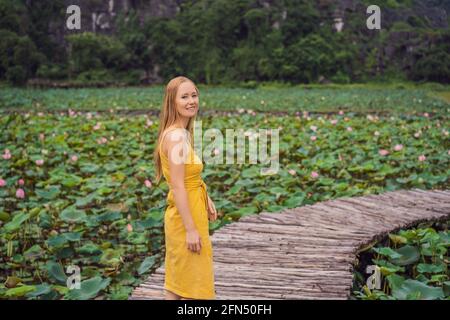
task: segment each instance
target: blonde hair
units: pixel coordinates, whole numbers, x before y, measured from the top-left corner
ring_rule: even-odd
[[[199,95],[198,89],[194,82],[188,78],[183,76],[179,76],[170,80],[166,86],[163,101],[162,108],[160,114],[159,131],[158,129],[157,141],[154,152],[154,160],[156,176],[156,185],[160,182],[162,175],[162,168],[160,156],[160,149],[159,147],[162,142],[162,133],[169,127],[178,122],[180,116],[176,108],[176,97],[179,86],[183,83],[188,81],[192,83],[198,95]],[[193,129],[196,116],[194,116],[189,119],[188,124],[186,129],[188,132],[189,141],[192,146],[194,145],[193,136]]]

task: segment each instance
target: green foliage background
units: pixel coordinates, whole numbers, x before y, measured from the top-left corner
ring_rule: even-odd
[[[336,1],[279,0],[266,7],[256,0],[217,0],[183,1],[179,12],[174,18],[154,17],[142,19],[136,11],[120,12],[115,22],[115,32],[111,35],[75,31],[66,35],[64,43],[57,43],[49,32],[50,25],[65,25],[66,14],[64,0],[48,2],[0,0],[0,78],[15,84],[24,84],[28,78],[64,79],[83,83],[93,81],[139,84],[141,79],[158,69],[158,76],[164,80],[183,73],[201,83],[212,84],[236,83],[251,81],[278,81],[296,83],[318,82],[321,77],[339,83],[393,79],[450,83],[450,30],[432,28],[428,17],[415,15],[414,10],[402,21],[383,21],[382,30],[366,29],[366,1],[359,1],[355,11],[345,13],[345,24],[341,33],[333,29],[333,17]],[[379,5],[382,11],[406,9],[421,1],[386,0],[370,2]],[[432,5],[444,7],[444,1],[432,1]]]

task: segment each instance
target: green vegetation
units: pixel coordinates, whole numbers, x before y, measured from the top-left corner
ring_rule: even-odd
[[[237,83],[244,81],[277,81],[295,83],[315,83],[326,79],[335,83],[363,82],[377,79],[383,81],[390,79],[450,83],[450,28],[435,28],[426,17],[421,15],[415,1],[361,1],[354,11],[346,11],[343,32],[336,32],[333,28],[336,3],[301,0],[288,0],[273,2],[269,7],[253,0],[214,0],[186,1],[182,3],[178,14],[174,18],[152,17],[143,18],[138,13],[140,3],[135,3],[127,14],[119,11],[114,21],[115,33],[109,36],[85,32],[74,32],[66,36],[63,43],[58,43],[49,30],[58,25],[63,29],[66,17],[64,0],[52,1],[52,5],[34,1],[0,0],[0,78],[18,86],[35,77],[54,80],[68,80],[72,83],[123,83],[132,85],[155,80],[164,81],[182,73],[200,83],[213,84]],[[383,11],[397,11],[396,16],[408,15],[405,21],[383,20],[382,30],[367,30],[365,8],[369,4],[379,4]],[[446,10],[444,2],[435,1],[434,5]]]
[[[354,288],[354,297],[358,299],[371,300],[393,300],[400,299],[419,300],[450,299],[450,282],[448,266],[449,260],[448,249],[450,245],[450,233],[449,229],[450,221],[444,223],[430,223],[422,224],[416,228],[404,230],[391,234],[385,239],[373,247],[367,248],[360,258],[361,262],[356,273]],[[370,290],[366,284],[364,268],[367,264],[375,265],[380,269],[381,279],[381,288]]]
[[[444,114],[449,112],[449,103],[445,98],[450,90],[448,86],[434,85],[424,85],[416,86],[409,84],[377,85],[357,85],[297,86],[275,85],[256,85],[254,89],[247,88],[199,86],[201,98],[201,110],[212,110],[235,111],[243,108],[264,111],[283,111],[293,113],[297,111],[326,112],[335,112],[339,110],[358,112],[379,112],[402,113],[427,112]],[[74,110],[144,110],[160,111],[163,94],[163,86],[153,86],[145,88],[134,87],[124,88],[84,89],[56,89],[44,90],[40,89],[0,88],[0,112],[9,110],[38,111],[62,111],[70,108]]]
[[[152,157],[158,124],[155,116],[122,117],[113,111],[103,116],[70,111],[68,115],[37,113],[3,115],[0,119],[0,146],[0,298],[51,299],[84,299],[96,297],[103,299],[126,299],[133,288],[160,264],[164,251],[162,221],[168,188],[165,183],[153,184],[154,171]],[[280,167],[277,175],[261,176],[260,168],[269,168],[268,164],[248,165],[205,165],[203,177],[222,217],[210,225],[211,232],[244,216],[264,211],[274,212],[338,197],[362,195],[390,190],[414,188],[448,188],[449,162],[448,116],[442,115],[358,116],[353,113],[326,115],[273,116],[249,110],[241,110],[239,117],[210,114],[202,117],[203,128],[236,129],[280,128]],[[82,291],[71,291],[64,285],[67,278],[66,267],[76,265],[81,268]]]

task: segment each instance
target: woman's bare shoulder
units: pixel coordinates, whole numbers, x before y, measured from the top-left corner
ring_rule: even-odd
[[[162,133],[163,137],[161,142],[163,146],[163,150],[166,154],[168,150],[168,145],[170,141],[174,142],[187,141],[186,131],[188,130],[178,127],[168,127]]]
[[[185,138],[186,134],[185,132],[186,130],[182,128],[174,127],[170,128],[169,126],[168,128],[166,128],[162,134],[163,134],[163,142],[172,141],[179,141],[181,137],[182,138]]]

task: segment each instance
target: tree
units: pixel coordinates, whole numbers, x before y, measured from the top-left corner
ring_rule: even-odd
[[[335,59],[333,47],[328,43],[318,34],[310,34],[288,47],[286,51],[285,63],[283,66],[283,76],[293,81],[306,82],[315,82],[320,75],[327,76],[331,75]]]
[[[96,34],[89,32],[84,32],[84,33],[69,35],[67,38],[70,44],[69,51],[69,57],[70,73],[76,75],[82,72],[95,70],[108,69],[123,70],[126,66],[129,58],[124,46],[119,40],[114,37]]]
[[[450,34],[448,31],[442,34],[436,42],[429,48],[422,48],[417,54],[417,60],[410,73],[410,77],[414,80],[422,80],[446,83],[450,83]]]

